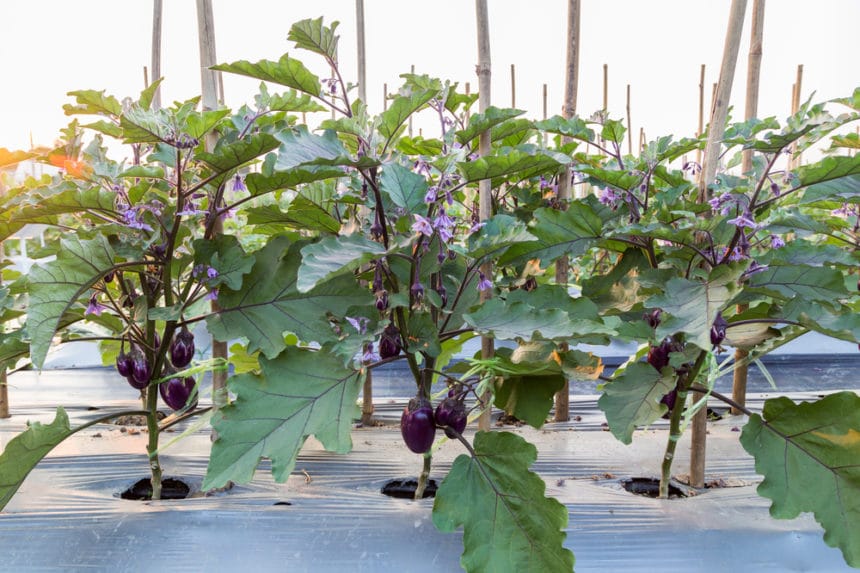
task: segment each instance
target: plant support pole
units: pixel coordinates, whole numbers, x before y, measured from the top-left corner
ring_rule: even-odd
[[[732,0],[720,74],[708,129],[708,135],[703,168],[699,185],[699,200],[702,204],[709,199],[708,186],[716,176],[720,148],[725,129],[731,91],[739,49],[747,0]],[[692,425],[690,471],[690,486],[697,488],[704,487],[707,423],[707,407],[703,408],[693,416]],[[693,397],[694,402],[704,397],[702,393],[694,392]]]
[[[580,0],[569,0],[568,9],[568,37],[564,84],[565,88],[562,112],[564,119],[570,119],[575,115],[578,67],[578,49],[580,10]],[[569,395],[570,387],[569,381],[566,377],[563,387],[555,394],[554,415],[554,421],[558,422],[569,421]],[[565,208],[570,200],[571,172],[566,166],[559,177],[557,189],[557,199],[561,208]],[[556,284],[567,287],[569,275],[569,260],[566,255],[556,261]],[[558,349],[563,352],[568,350],[568,344],[562,343]],[[571,140],[565,136],[562,141],[566,143]]]
[[[202,102],[204,111],[218,109],[218,89],[217,72],[209,68],[217,64],[215,45],[215,38],[214,19],[211,0],[197,0],[198,34],[199,45],[202,89]],[[217,409],[227,404],[227,392],[226,387],[227,371],[214,371],[212,392],[213,408]],[[228,359],[227,342],[216,341],[213,337],[212,342],[212,352],[213,358]],[[206,135],[204,146],[207,152],[211,152],[214,148],[218,136],[211,131]],[[215,236],[223,234],[223,218],[219,216],[214,226]],[[217,300],[213,300],[211,304],[212,311],[217,313],[220,309]]]
[[[751,40],[749,49],[744,120],[748,121],[756,117],[759,93],[760,76],[763,47],[763,28],[765,4],[765,0],[754,0],[752,12]],[[742,408],[745,404],[748,376],[748,364],[745,359],[748,355],[748,351],[737,347],[734,358],[732,398]],[[752,171],[752,150],[744,150],[742,157],[742,164],[741,173],[745,176]],[[742,410],[736,406],[731,406],[731,415],[742,415]],[[739,305],[737,309],[739,313],[747,309],[748,305]]]
[[[161,78],[161,46],[162,28],[163,0],[153,0],[152,42],[151,51],[151,65],[152,81],[155,82]],[[152,109],[160,109],[161,103],[160,86],[158,86],[155,91],[152,98]]]
[[[487,0],[476,0],[476,9],[478,52],[478,62],[477,71],[479,86],[479,111],[483,113],[490,106],[491,98],[491,66],[489,32],[489,25]],[[479,182],[479,219],[482,223],[492,216],[492,192],[490,179],[484,179]],[[481,396],[484,409],[478,421],[479,430],[486,431],[490,430],[491,408],[489,391]],[[479,157],[490,155],[490,130],[484,130],[479,137]],[[494,343],[492,338],[485,336],[481,338],[482,359],[491,359],[494,355]],[[491,261],[487,261],[480,268],[486,277],[492,277],[493,266]],[[492,295],[491,288],[481,292],[481,301],[488,300]]]

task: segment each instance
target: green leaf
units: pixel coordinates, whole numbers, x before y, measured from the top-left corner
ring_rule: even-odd
[[[160,142],[170,145],[169,136],[171,129],[166,114],[159,110],[147,110],[134,105],[132,108],[124,112],[120,118],[120,126],[122,130],[122,135],[124,143],[155,143]]]
[[[564,340],[583,335],[604,334],[614,334],[613,330],[596,321],[585,319],[573,319],[563,310],[556,308],[536,308],[524,302],[516,302],[509,304],[497,298],[485,302],[476,310],[464,316],[465,322],[480,333],[504,340],[529,340],[536,338]]]
[[[286,53],[277,62],[262,60],[255,63],[243,60],[228,64],[220,64],[210,68],[214,70],[234,73],[282,85],[308,94],[317,98],[321,92],[321,88],[319,78],[309,71],[301,61],[291,58]]]
[[[335,31],[339,23],[335,20],[329,28],[322,24],[323,18],[307,19],[294,23],[290,28],[288,35],[288,40],[296,42],[296,47],[319,54],[335,62],[337,61],[337,47],[339,36],[335,35]]]
[[[723,267],[715,268],[707,281],[702,282],[676,277],[669,280],[665,285],[662,293],[649,299],[646,305],[650,308],[660,308],[670,316],[661,323],[655,334],[658,339],[680,332],[686,333],[689,341],[702,349],[709,350],[713,347],[710,341],[710,330],[718,312],[724,309],[737,288],[736,280],[740,274],[740,268]]]
[[[605,414],[611,433],[624,444],[630,444],[636,426],[648,425],[659,418],[667,411],[667,407],[660,403],[661,398],[675,387],[675,379],[671,376],[664,377],[648,363],[637,362],[629,365],[624,372],[606,384],[602,395],[598,401],[598,405]]]
[[[743,430],[740,440],[745,450],[755,458],[755,469],[765,477],[757,489],[760,495],[772,500],[770,515],[779,519],[793,519],[803,512],[812,512],[825,531],[824,540],[829,546],[840,548],[847,564],[853,567],[860,567],[860,538],[856,533],[860,528],[860,395],[846,391],[830,395],[815,402],[796,404],[786,397],[766,400],[762,416],[752,415]]]
[[[34,365],[41,368],[62,315],[97,281],[101,279],[113,266],[114,254],[105,237],[100,235],[93,239],[82,240],[72,235],[61,239],[57,259],[42,265],[35,265],[30,271],[30,303],[27,310],[27,327],[31,337],[31,358]]]
[[[547,374],[526,374],[519,376],[506,376],[496,385],[494,402],[495,406],[536,428],[542,427],[554,402],[554,395],[564,387],[565,378],[561,373]]]
[[[800,167],[796,173],[800,181],[799,186],[805,187],[854,175],[860,175],[860,155],[846,156],[827,157],[816,163],[809,165]]]
[[[154,97],[164,78],[156,78],[148,87],[141,91],[138,104],[144,109],[150,109]]]
[[[460,454],[436,493],[433,509],[433,522],[440,531],[451,532],[460,526],[464,527],[464,549],[460,565],[469,572],[527,572],[544,573],[573,571],[574,555],[563,546],[568,516],[566,508],[556,500],[544,496],[546,485],[542,478],[527,469],[537,459],[537,449],[522,438],[509,432],[477,432],[474,443],[475,457]]]
[[[468,182],[476,181],[517,174],[521,178],[526,178],[557,169],[568,162],[559,154],[550,154],[542,152],[529,146],[521,146],[517,148],[503,148],[498,151],[499,155],[493,155],[479,158],[473,161],[457,163],[458,168]]]
[[[574,117],[567,119],[560,116],[552,116],[554,117],[542,121],[536,122],[535,127],[540,130],[592,143],[595,139],[594,131],[589,127],[585,121],[578,117]]]
[[[391,199],[394,204],[404,209],[410,214],[418,213],[425,206],[424,199],[428,189],[427,183],[424,177],[397,163],[385,164],[380,176],[380,187]]]
[[[379,116],[380,123],[378,129],[379,133],[387,140],[391,140],[397,133],[401,127],[411,115],[420,109],[438,94],[438,90],[418,90],[407,96],[396,96],[389,105],[388,109],[382,112]]]
[[[100,91],[90,90],[69,91],[67,95],[75,97],[76,105],[66,104],[62,107],[66,115],[74,115],[78,114],[93,115],[106,115],[116,117],[122,113],[122,107],[117,99],[113,96],[106,96],[104,90]]]
[[[228,389],[238,397],[231,404],[219,410],[213,417],[212,424],[219,438],[213,443],[208,469],[202,486],[203,490],[222,487],[229,482],[246,483],[252,479],[261,458],[266,457],[272,460],[272,475],[277,482],[285,482],[294,468],[296,458],[307,437],[314,435],[329,452],[345,453],[351,450],[352,445],[350,436],[353,420],[360,415],[356,402],[363,380],[361,372],[345,368],[339,357],[325,352],[289,347],[273,360],[260,357],[260,374],[246,373],[231,377],[228,381]]]
[[[247,209],[248,224],[255,225],[281,225],[302,230],[313,231],[329,234],[337,234],[341,227],[340,222],[336,219],[324,208],[302,195],[298,195],[291,202],[287,212],[281,211],[276,204]]]
[[[257,196],[274,191],[286,189],[295,189],[301,185],[315,181],[339,177],[345,175],[340,168],[332,167],[326,167],[308,166],[284,171],[278,171],[271,175],[266,175],[258,173],[251,173],[246,176],[245,181],[246,187],[253,196]]]
[[[188,135],[196,139],[202,139],[204,135],[214,128],[218,123],[222,119],[230,113],[230,109],[224,108],[225,109],[203,111],[202,113],[192,113],[186,119],[186,131]]]
[[[281,94],[272,94],[267,101],[265,107],[271,111],[306,113],[318,112],[327,110],[327,108],[317,103],[307,94],[301,94],[294,90],[289,90]],[[265,84],[260,85],[265,87]]]
[[[326,237],[318,242],[307,245],[301,250],[302,260],[298,272],[297,288],[299,292],[303,293],[307,292],[322,282],[342,273],[349,272],[357,268],[362,264],[376,257],[385,253],[384,247],[378,243],[365,238],[360,233],[346,236]]]
[[[306,293],[299,292],[296,287],[298,269],[301,259],[300,251],[304,243],[290,244],[289,238],[274,237],[264,248],[254,254],[256,262],[251,272],[244,279],[240,291],[220,290],[218,300],[222,310],[207,317],[207,326],[215,339],[227,341],[243,335],[248,339],[248,353],[260,349],[268,358],[275,358],[285,347],[284,332],[294,332],[302,341],[322,343],[339,339],[327,319],[327,312],[342,317],[351,306],[369,306],[374,299],[366,289],[361,289],[353,277],[346,275],[337,277],[318,286]]]
[[[68,416],[62,407],[58,407],[55,416],[54,421],[46,426],[38,422],[28,423],[28,429],[16,436],[9,441],[0,457],[0,511],[5,507],[33,468],[57,445],[74,432],[70,428]]]
[[[500,259],[500,264],[522,264],[534,259],[539,260],[544,267],[563,255],[578,256],[586,251],[602,234],[602,221],[589,204],[582,202],[573,202],[567,211],[544,208],[537,209],[534,214],[534,221],[530,226],[530,231],[538,240],[513,245]]]
[[[795,297],[800,297],[807,302],[814,301],[830,304],[848,294],[841,271],[832,268],[803,265],[781,265],[771,267],[750,277],[749,290],[763,292],[779,298],[788,299]]]
[[[520,116],[525,112],[521,110],[508,108],[502,109],[493,106],[489,106],[484,112],[472,115],[469,119],[469,123],[466,128],[455,133],[458,142],[465,145],[485,131],[510,119]]]
[[[811,185],[804,191],[800,203],[803,204],[808,204],[820,201],[843,201],[856,200],[860,193],[860,175],[849,175],[847,176]]]
[[[164,170],[162,167],[151,165],[137,165],[123,171],[119,174],[119,177],[128,178],[141,178],[164,179]]]
[[[227,172],[279,147],[279,142],[274,136],[260,132],[245,139],[220,146],[212,153],[201,152],[196,154],[196,158],[208,164],[217,172]]]
[[[254,257],[246,254],[237,237],[230,235],[219,235],[212,239],[198,239],[193,242],[195,264],[207,265],[215,269],[219,274],[213,279],[209,279],[209,285],[214,286],[224,285],[231,290],[238,290],[242,287],[243,277],[251,271],[255,261]]]
[[[468,236],[469,256],[476,260],[489,256],[499,256],[511,246],[523,242],[536,239],[526,228],[525,224],[513,217],[506,215],[496,215],[485,222],[484,226],[478,232]]]
[[[306,126],[302,126],[278,134],[278,138],[282,143],[278,156],[276,167],[283,170],[292,169],[299,166],[312,164],[320,165],[333,163],[321,163],[325,161],[334,162],[346,158],[345,164],[349,164],[348,153],[334,131],[326,130],[322,136],[309,133]]]
[[[625,128],[622,120],[606,120],[601,131],[601,137],[606,140],[614,142],[620,145],[624,140],[624,136],[626,132],[626,128]]]

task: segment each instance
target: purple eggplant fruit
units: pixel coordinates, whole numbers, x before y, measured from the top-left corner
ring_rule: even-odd
[[[169,350],[171,363],[177,368],[184,368],[190,363],[194,355],[195,349],[194,340],[194,336],[187,328],[183,327],[174,337]]]
[[[380,338],[379,345],[379,353],[381,358],[385,359],[397,356],[402,349],[399,330],[397,328],[393,323],[390,323],[384,330]]]
[[[119,374],[124,377],[128,377],[132,375],[133,367],[133,357],[131,353],[126,353],[122,347],[116,359],[116,367]]]
[[[462,434],[465,429],[467,422],[467,415],[465,407],[462,401],[452,397],[450,397],[441,401],[437,406],[435,413],[435,420],[438,425],[443,426],[446,434],[449,438],[455,439],[458,434]]]
[[[131,375],[127,378],[132,387],[139,389],[145,388],[149,383],[152,375],[151,366],[145,355],[138,350],[133,350],[132,355],[132,370]]]
[[[189,408],[194,408],[197,404],[197,396],[194,392],[196,384],[193,377],[174,377],[159,385],[159,392],[164,403],[174,411],[184,409],[187,403]],[[192,395],[194,393],[192,403],[188,404],[189,399]]]
[[[429,451],[434,441],[436,428],[432,406],[428,400],[422,396],[413,397],[404,410],[401,419],[401,433],[405,443],[412,452],[421,454]]]

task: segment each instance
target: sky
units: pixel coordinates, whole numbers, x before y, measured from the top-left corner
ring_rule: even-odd
[[[3,0],[0,4],[0,148],[29,149],[31,134],[34,145],[52,145],[68,119],[61,110],[69,91],[83,89],[105,90],[116,97],[137,96],[144,85],[144,66],[150,66],[152,2],[140,0]],[[718,78],[731,0],[582,0],[578,114],[587,117],[603,106],[603,65],[608,65],[608,107],[611,118],[625,118],[627,85],[631,86],[631,121],[636,140],[642,127],[648,139],[672,133],[677,138],[694,135],[698,121],[700,67],[706,65],[706,110],[710,107],[711,86]],[[815,93],[815,101],[850,95],[860,84],[860,0],[772,0],[766,4],[759,114],[784,119],[790,112],[791,92],[799,64],[803,65],[802,100]],[[408,1],[400,0],[365,0],[368,99],[371,112],[382,112],[384,83],[392,93],[402,83],[398,75],[410,70],[476,87],[477,46],[474,2],[463,0]],[[533,0],[529,3],[489,0],[493,106],[511,105],[511,65],[516,69],[516,105],[534,119],[543,116],[542,85],[548,84],[548,115],[561,113],[567,27],[566,0]],[[348,81],[357,80],[355,0],[278,1],[264,0],[213,0],[217,61],[276,59],[288,51],[316,72],[327,75],[315,55],[298,51],[286,38],[291,22],[322,16],[326,22],[339,21],[341,69]],[[162,42],[163,101],[185,100],[200,93],[196,6],[194,0],[164,0]],[[752,4],[749,0],[732,99],[736,118],[742,118]],[[233,108],[253,100],[258,82],[229,74],[224,77],[225,104]],[[436,130],[435,124],[418,122],[425,130]]]

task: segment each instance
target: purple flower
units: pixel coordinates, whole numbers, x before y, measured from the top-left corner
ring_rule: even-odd
[[[127,228],[148,231],[153,231],[152,227],[140,220],[140,214],[138,210],[134,208],[128,208],[123,214],[124,223]]]
[[[176,213],[177,216],[189,216],[204,215],[206,212],[197,208],[197,206],[194,202],[190,201],[184,205],[183,210]]]
[[[482,292],[493,288],[493,283],[487,278],[483,272],[479,272],[479,281],[477,285],[478,290]]]
[[[601,191],[599,197],[600,203],[607,206],[611,206],[615,204],[621,197],[612,189],[608,187],[604,187]]]
[[[207,276],[210,280],[215,278],[219,275],[218,271],[214,268],[210,266],[207,270]]]
[[[410,290],[411,295],[413,296],[415,300],[420,302],[424,296],[424,288],[420,282],[416,281],[411,285]]]
[[[103,310],[109,308],[100,304],[97,299],[97,295],[94,293],[90,298],[87,308],[84,315],[93,315],[100,316]]]
[[[770,238],[771,244],[771,248],[778,249],[786,245],[784,241],[780,236],[775,235],[771,235]]]
[[[417,232],[429,237],[433,235],[433,227],[432,222],[428,219],[418,214],[414,214],[415,221],[411,228],[412,231]]]
[[[424,198],[424,203],[429,204],[434,203],[437,199],[438,187],[434,186],[430,186]]]
[[[433,227],[437,229],[444,227],[450,227],[455,224],[455,220],[448,216],[444,208],[441,208],[438,216],[434,219],[433,223]]]
[[[422,160],[419,160],[414,163],[413,170],[414,172],[421,175],[425,177],[429,177],[431,175],[430,166],[427,162]]]
[[[353,318],[351,317],[344,317],[347,321],[359,334],[364,335],[366,332],[367,326],[370,322],[368,318],[364,317]]]
[[[692,176],[696,176],[702,171],[702,167],[699,163],[692,161],[685,163],[682,167],[682,171],[689,173]]]
[[[469,232],[470,234],[476,232],[482,228],[485,224],[485,222],[476,222],[470,227]]]
[[[748,227],[754,230],[758,228],[758,224],[751,218],[749,213],[744,213],[733,219],[728,220],[727,222],[740,228]]]
[[[719,346],[725,338],[728,325],[727,321],[724,318],[721,313],[717,313],[717,314],[710,330],[710,339],[713,346]]]
[[[209,291],[206,296],[206,300],[217,300],[218,294],[218,289],[216,288]]]
[[[364,364],[368,364],[376,362],[381,360],[380,355],[374,351],[374,347],[373,343],[369,343],[364,345],[363,350],[361,357],[361,362]]]
[[[747,257],[742,248],[738,246],[735,246],[732,251],[728,258],[731,261],[735,262],[743,260],[747,258]]]
[[[235,192],[246,191],[247,189],[245,185],[242,177],[237,173],[236,173],[233,179],[232,190]]]

